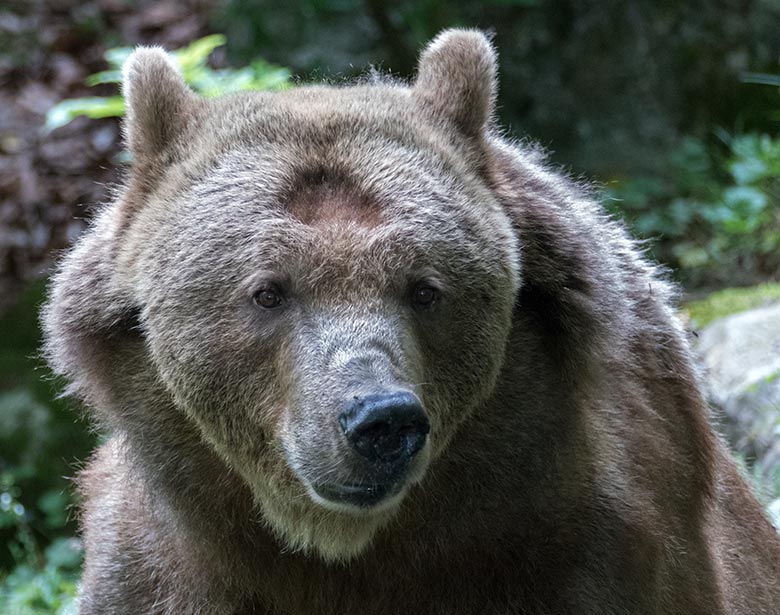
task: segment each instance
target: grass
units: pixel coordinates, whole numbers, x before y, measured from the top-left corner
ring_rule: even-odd
[[[702,327],[717,319],[740,312],[764,306],[774,302],[780,302],[780,282],[762,284],[757,286],[746,288],[734,288],[724,289],[713,293],[702,300],[694,301],[683,306],[683,310],[690,318],[696,327]]]

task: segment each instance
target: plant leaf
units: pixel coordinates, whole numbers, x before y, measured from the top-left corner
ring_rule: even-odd
[[[88,97],[65,100],[58,103],[48,110],[44,127],[44,131],[49,132],[68,123],[77,117],[83,115],[95,119],[100,118],[121,116],[124,112],[124,100],[120,95],[111,97]]]

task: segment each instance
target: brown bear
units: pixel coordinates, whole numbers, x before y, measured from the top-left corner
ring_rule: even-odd
[[[276,615],[503,614],[780,614],[780,541],[711,426],[685,335],[670,305],[671,289],[618,224],[605,215],[588,190],[549,168],[538,148],[506,139],[495,125],[496,61],[490,42],[477,31],[448,30],[421,54],[417,78],[410,86],[382,78],[344,87],[308,86],[277,93],[251,92],[204,100],[188,89],[168,56],[160,49],[138,48],[125,65],[126,137],[133,159],[129,180],[77,244],[55,275],[43,314],[48,360],[109,436],[80,477],[86,562],[80,595],[81,614],[272,614]]]

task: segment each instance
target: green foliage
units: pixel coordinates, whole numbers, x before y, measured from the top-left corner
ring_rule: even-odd
[[[75,615],[77,586],[82,560],[82,549],[79,541],[74,538],[60,538],[52,542],[44,552],[45,565],[38,567],[28,564],[20,564],[0,583],[0,612],[9,615],[42,615],[46,614],[67,615]]]
[[[745,73],[742,80],[746,83],[762,84],[763,85],[780,86],[780,75],[761,73]]]
[[[688,303],[684,308],[697,328],[702,327],[719,318],[743,311],[760,307],[769,303],[780,301],[780,283],[768,283],[748,288],[733,288],[725,289],[712,293],[704,299]]]
[[[197,92],[207,97],[225,93],[247,90],[277,90],[289,86],[290,73],[287,69],[272,65],[258,58],[243,68],[213,69],[206,64],[212,52],[226,43],[224,35],[215,34],[200,39],[183,48],[172,53],[180,68],[186,82]],[[45,128],[49,131],[64,125],[81,115],[93,118],[116,117],[124,115],[124,102],[121,96],[88,97],[65,100],[53,106],[47,114]],[[93,75],[87,79],[87,85],[118,84],[122,81],[121,67],[132,51],[130,47],[109,49],[105,55],[110,69]]]
[[[53,130],[68,123],[77,117],[82,115],[95,119],[120,116],[124,113],[124,101],[119,95],[110,97],[86,97],[61,101],[48,111],[45,126],[46,130]]]
[[[95,443],[95,438],[73,410],[57,397],[59,386],[47,375],[37,354],[41,342],[37,319],[38,306],[43,296],[43,284],[39,283],[32,286],[12,310],[0,317],[0,434],[0,613],[38,613],[36,605],[58,608],[66,603],[65,596],[70,595],[79,564],[74,554],[79,546],[71,538],[75,531],[74,522],[69,513],[72,503],[72,485],[67,478],[75,473],[74,459],[85,459]]]
[[[669,157],[669,167],[665,176],[642,176],[613,182],[608,189],[611,209],[626,218],[639,236],[654,239],[656,257],[680,271],[688,283],[717,283],[735,276],[736,272],[758,278],[771,275],[780,268],[780,139],[764,134],[746,134],[727,139],[728,147],[724,153],[708,147],[698,139],[686,138]]]

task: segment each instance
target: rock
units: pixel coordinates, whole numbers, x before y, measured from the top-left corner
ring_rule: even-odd
[[[775,481],[780,474],[780,302],[763,307],[732,315],[715,321],[700,331],[697,347],[704,368],[711,402],[722,414],[722,431],[731,445],[766,480]]]

